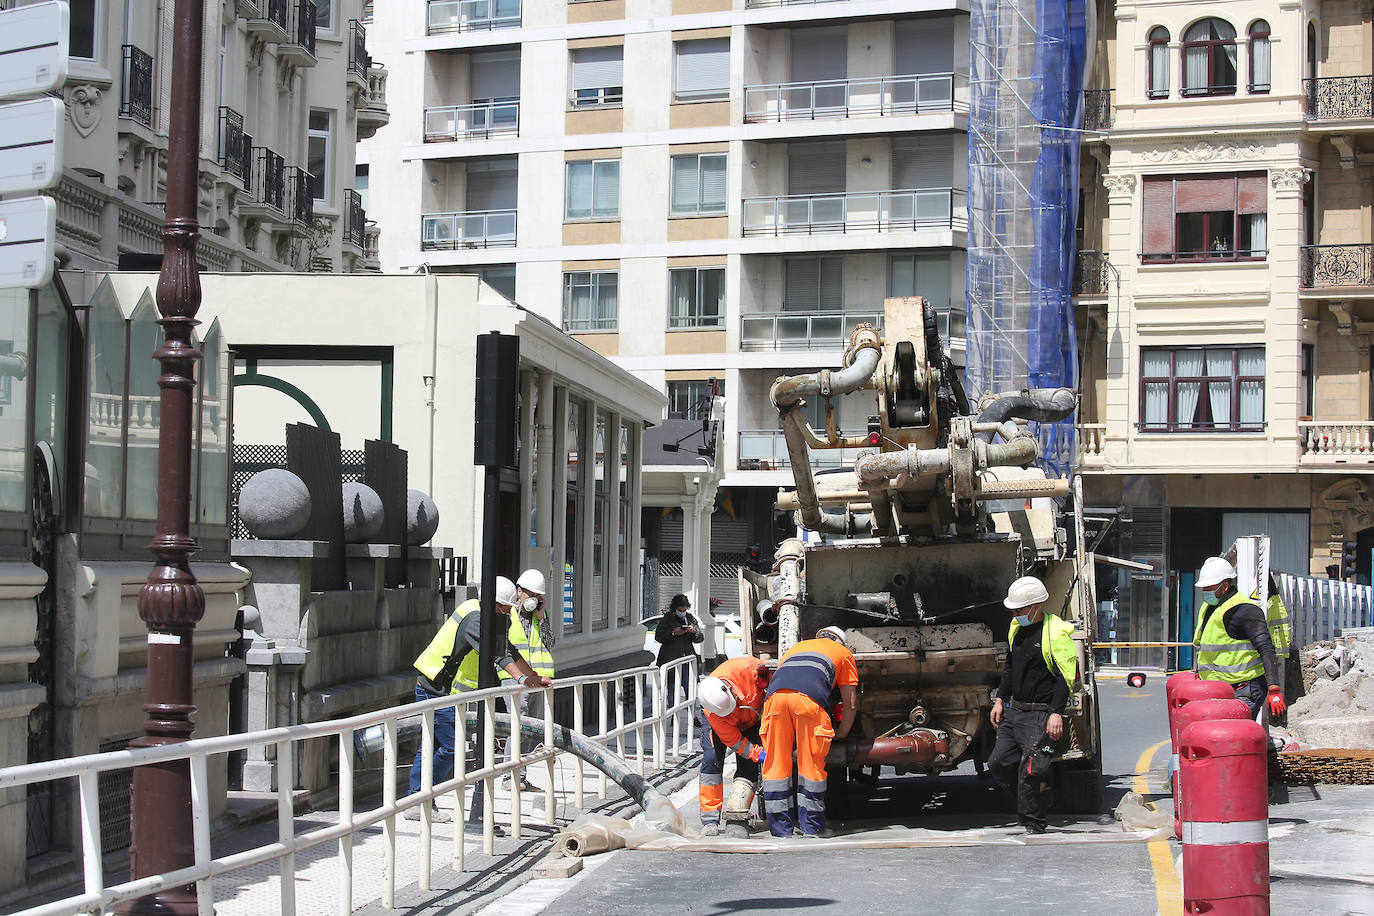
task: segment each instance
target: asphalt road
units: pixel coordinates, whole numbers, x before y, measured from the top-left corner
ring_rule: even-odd
[[[629,851],[618,853],[561,896],[547,911],[607,914],[729,914],[791,910],[809,914],[899,913],[1039,913],[1150,914],[1158,911],[1152,863],[1145,843],[1026,846],[983,846],[849,851],[825,850],[764,855]],[[832,823],[839,833],[864,828],[868,823],[991,827],[1015,823],[1009,805],[992,782],[978,777],[970,770],[942,776],[900,779],[858,806],[850,820]],[[1143,753],[1168,738],[1161,677],[1134,691],[1117,681],[1106,682],[1103,691],[1104,776],[1109,810],[1131,786]],[[1147,767],[1157,771],[1151,785],[1161,786],[1168,758],[1167,746],[1156,751]]]

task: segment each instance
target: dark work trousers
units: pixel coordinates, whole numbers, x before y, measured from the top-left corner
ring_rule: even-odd
[[[989,769],[996,780],[1009,795],[1016,800],[1018,817],[1021,824],[1036,830],[1044,830],[1051,796],[1048,773],[1042,778],[1028,777],[1026,772],[1030,751],[1046,740],[1046,728],[1049,711],[1023,711],[1004,704],[1003,720],[998,730],[994,748],[988,762]]]
[[[720,822],[723,798],[723,771],[728,748],[711,727],[699,705],[696,710],[698,720],[702,757],[699,779],[699,793],[702,824]],[[736,776],[755,782],[759,781],[761,765],[737,753],[736,758]],[[740,731],[744,739],[758,746],[762,746],[758,723]],[[708,803],[715,807],[708,809]]]
[[[1252,718],[1256,717],[1264,707],[1268,692],[1268,684],[1266,676],[1262,675],[1251,680],[1237,684],[1232,685],[1235,690],[1236,698],[1246,703]]]

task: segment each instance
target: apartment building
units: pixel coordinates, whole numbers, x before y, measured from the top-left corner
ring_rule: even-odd
[[[880,323],[883,297],[917,292],[936,301],[946,328],[961,336],[965,275],[968,27],[964,7],[949,0],[786,3],[769,0],[436,0],[379,5],[369,39],[389,64],[394,120],[359,152],[371,168],[371,213],[385,229],[381,258],[385,270],[472,272],[667,393],[674,416],[695,416],[713,379],[729,402],[719,452],[726,469],[713,533],[724,579],[750,544],[773,544],[771,503],[777,486],[793,482],[767,388],[779,374],[840,364],[842,341],[858,322]],[[840,427],[863,426],[871,408],[841,403]],[[715,595],[733,606],[736,589],[721,583]],[[663,528],[664,551],[676,534],[670,517]]]
[[[1359,543],[1365,577],[1374,543],[1369,332],[1374,328],[1370,247],[1371,26],[1369,8],[1350,3],[1222,2],[1206,6],[1117,1],[1098,15],[1103,35],[1088,110],[1077,287],[1083,397],[1079,433],[1088,502],[1118,516],[1113,538],[1118,553],[1152,562],[1155,574],[1121,574],[1115,596],[1123,622],[1132,607],[1164,606],[1165,615],[1131,630],[1130,639],[1189,638],[1195,595],[1191,580],[1201,560],[1241,534],[1268,532],[1273,538],[1273,565],[1288,572],[1324,576],[1346,540]]]
[[[206,5],[200,141],[199,260],[204,269],[218,271],[357,271],[377,269],[375,226],[369,226],[355,169],[356,139],[368,137],[387,121],[385,68],[371,60],[366,33],[371,4],[359,0],[217,0]],[[58,204],[58,248],[72,269],[146,268],[161,258],[172,73],[173,0],[70,0],[70,74],[63,90],[68,116],[62,182],[50,192]]]

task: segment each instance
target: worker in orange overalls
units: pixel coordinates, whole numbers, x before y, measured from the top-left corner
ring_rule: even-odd
[[[719,834],[723,800],[723,770],[727,748],[736,754],[736,776],[758,782],[759,769],[765,758],[759,731],[765,689],[769,680],[769,668],[760,659],[744,656],[726,661],[700,681],[697,694],[702,710],[700,734],[702,758],[699,780],[699,803],[703,835],[712,836]]]
[[[842,629],[831,625],[820,630],[814,639],[799,642],[783,656],[765,694],[762,729],[766,756],[762,782],[766,820],[773,836],[790,837],[798,825],[802,836],[814,837],[827,835],[825,809],[826,771],[825,762],[832,738],[846,739],[854,723],[857,711],[857,666]],[[830,712],[836,701],[836,693],[843,704],[839,727],[834,729]],[[792,759],[795,747],[798,782],[795,795],[797,817],[793,812]]]

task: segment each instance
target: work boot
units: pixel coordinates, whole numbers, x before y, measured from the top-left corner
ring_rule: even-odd
[[[712,822],[707,822],[702,825],[701,833],[703,837],[714,837],[720,835],[720,827],[718,823]]]
[[[445,810],[434,804],[431,808],[431,823],[450,823],[453,817]],[[417,821],[421,820],[421,811],[419,806],[415,806],[406,810],[404,814],[404,819],[408,820]]]
[[[1046,826],[1026,825],[1024,829],[1024,835],[1029,836],[1042,835],[1046,834],[1047,830]]]
[[[466,823],[464,831],[467,836],[483,836],[483,825],[479,822],[477,823]],[[507,836],[506,830],[499,824],[493,824],[493,835],[498,838]]]
[[[821,832],[813,834],[803,833],[799,835],[803,839],[824,839],[833,838],[834,834],[833,830],[829,828],[824,828]]]

